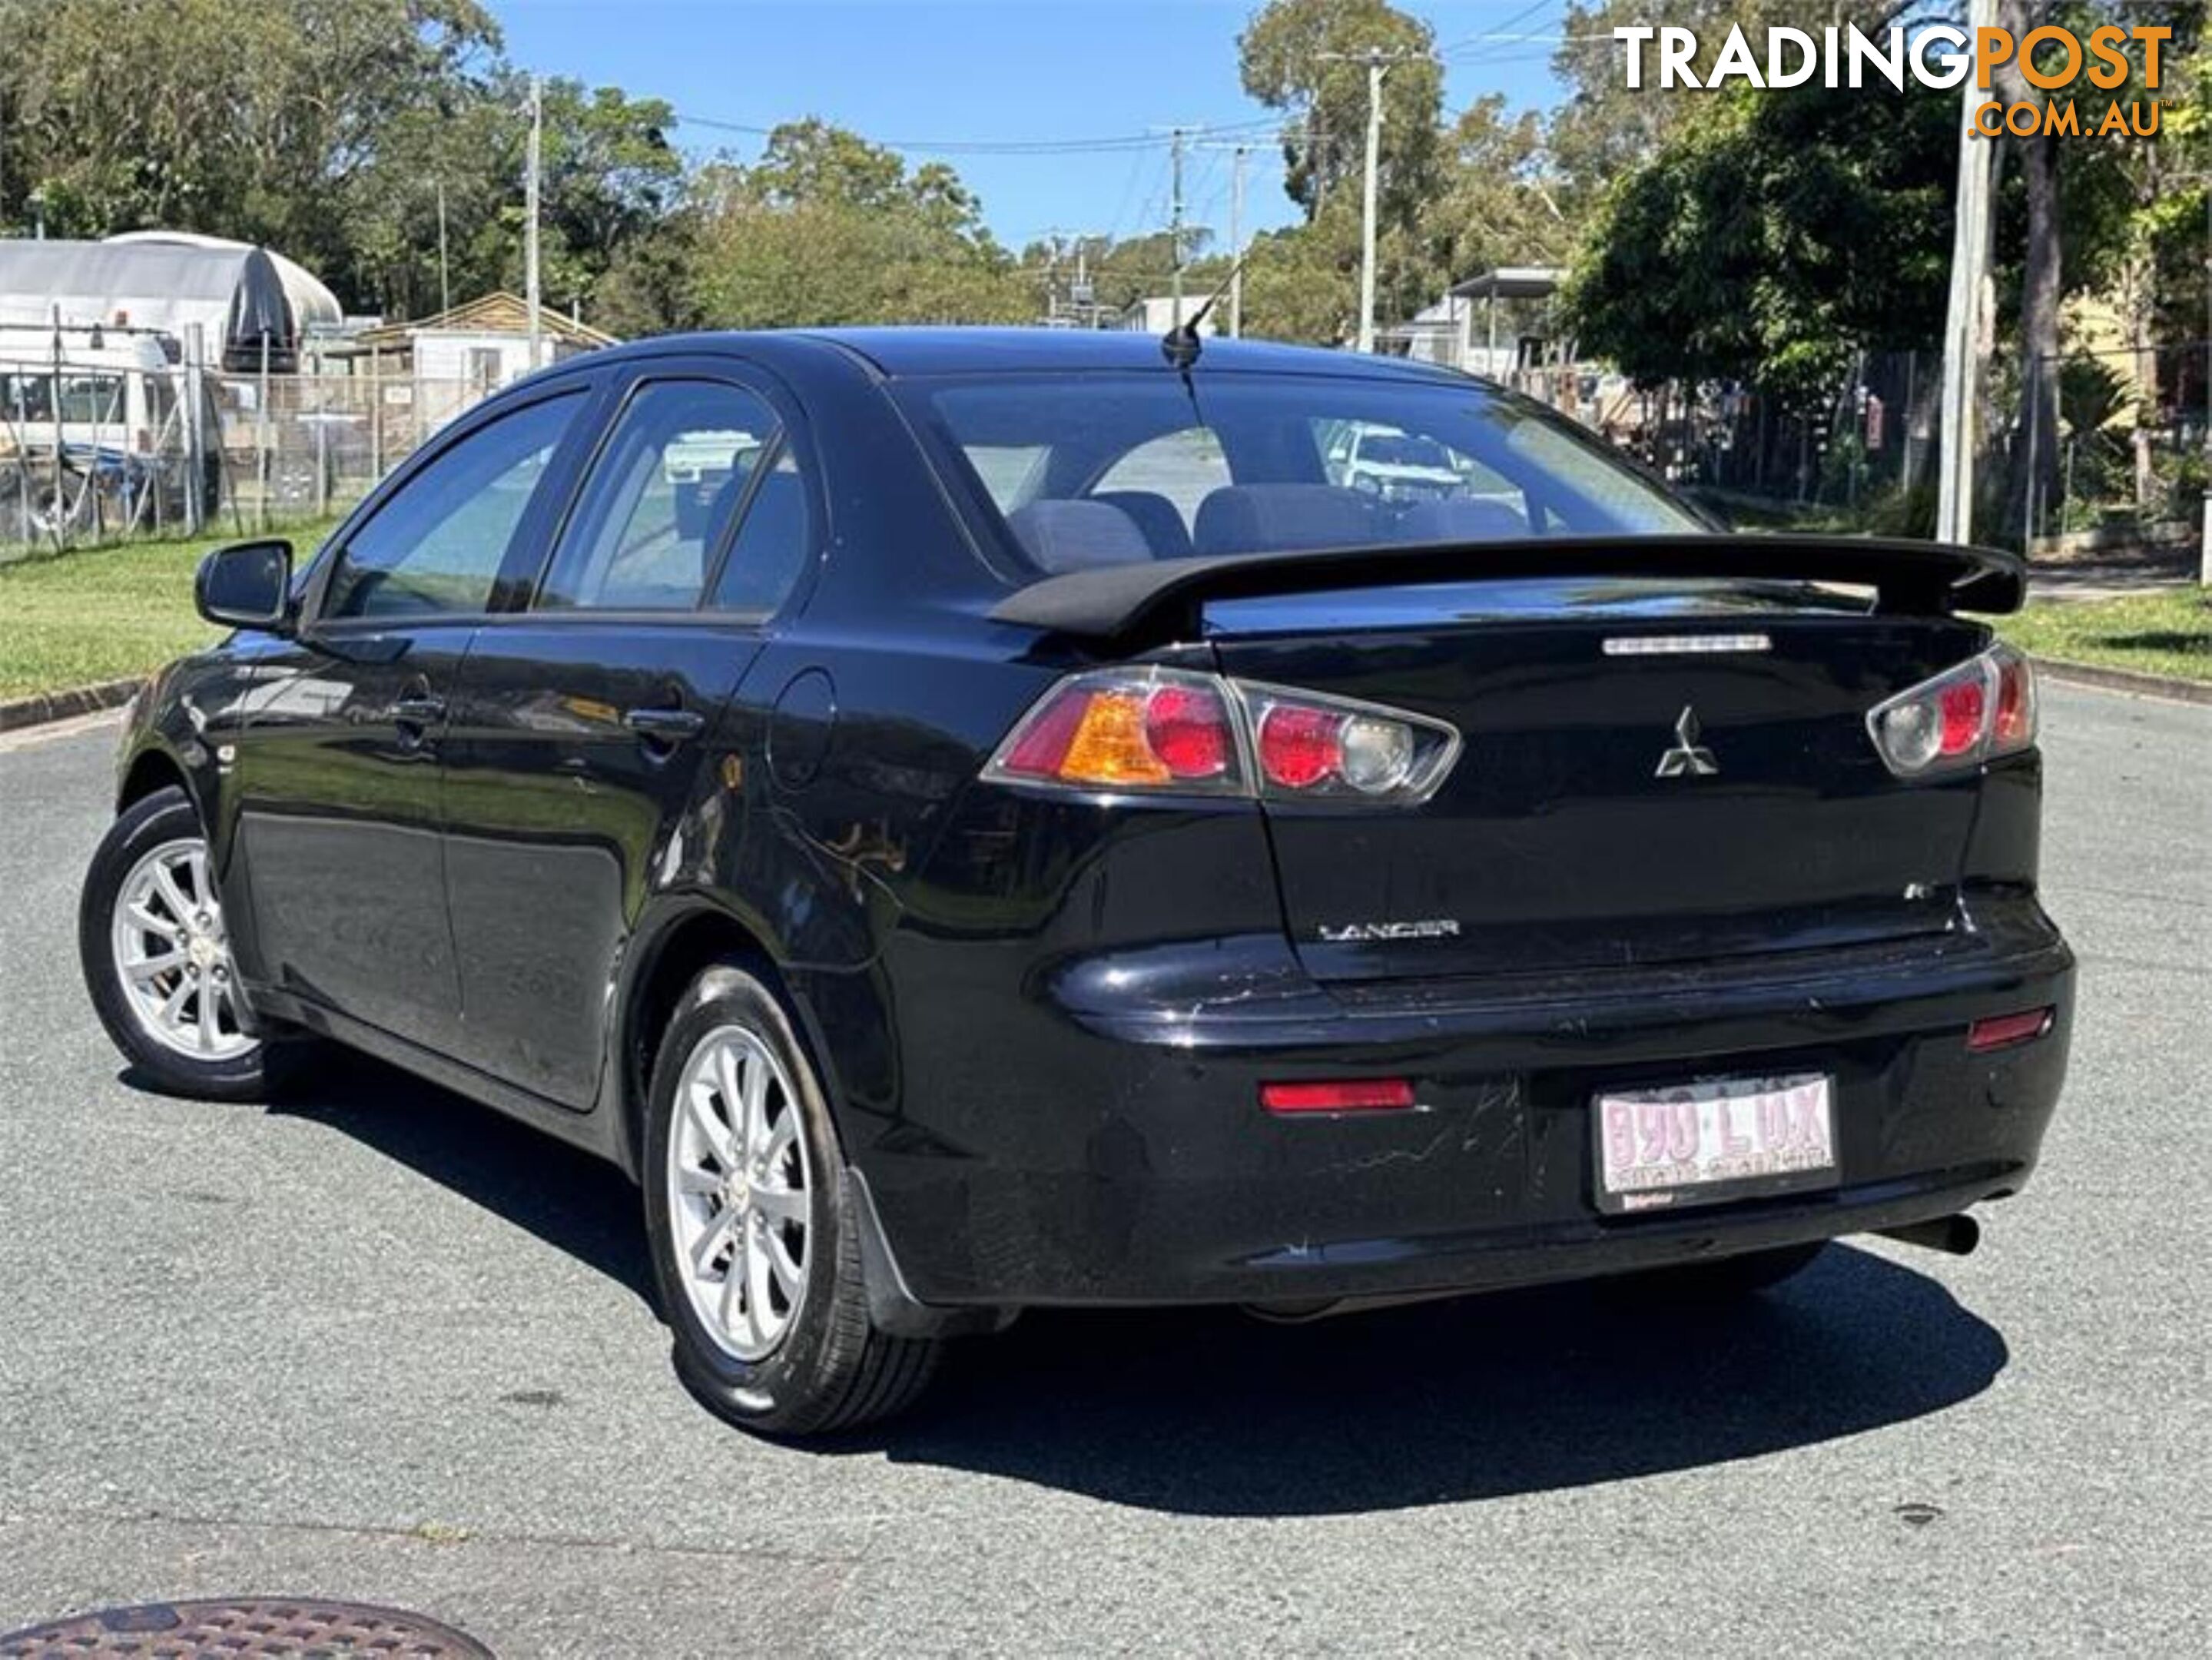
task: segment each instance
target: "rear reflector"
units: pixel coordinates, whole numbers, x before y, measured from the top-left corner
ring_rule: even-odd
[[[1981,1052],[2000,1049],[2045,1036],[2053,1024],[2054,1009],[2047,1007],[1978,1020],[1969,1027],[1966,1045],[1970,1051]]]
[[[1411,1109],[1415,1104],[1413,1085],[1407,1079],[1371,1079],[1364,1080],[1314,1081],[1264,1084],[1261,1090],[1261,1104],[1268,1111],[1279,1114],[1341,1112]]]

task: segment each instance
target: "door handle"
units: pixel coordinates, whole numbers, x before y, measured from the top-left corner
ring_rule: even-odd
[[[648,742],[672,746],[696,737],[704,731],[707,722],[702,714],[686,708],[662,707],[641,707],[626,711],[623,718],[624,727]]]
[[[397,725],[426,729],[442,721],[447,714],[447,705],[444,700],[428,695],[411,695],[397,699],[390,707],[390,716]]]

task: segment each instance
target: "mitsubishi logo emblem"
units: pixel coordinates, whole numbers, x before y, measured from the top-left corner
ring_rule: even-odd
[[[1720,770],[1711,751],[1698,742],[1702,731],[1693,707],[1686,704],[1674,727],[1677,742],[1661,755],[1655,775],[1661,779],[1685,775],[1701,776],[1715,775]]]

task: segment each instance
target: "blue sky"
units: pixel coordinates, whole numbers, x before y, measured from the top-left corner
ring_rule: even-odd
[[[1231,127],[1269,118],[1238,86],[1235,40],[1259,0],[491,0],[512,58],[522,67],[666,99],[685,117],[677,137],[688,151],[757,154],[759,138],[704,125],[713,120],[761,129],[811,113],[953,163],[981,197],[994,233],[1014,247],[1051,229],[1125,235],[1164,225],[1170,162],[1164,143],[1091,153],[1005,155],[938,150],[939,144],[1127,137],[1175,125]],[[1557,32],[1565,0],[1400,0],[1403,9],[1429,20],[1447,57],[1447,115],[1492,90],[1518,106],[1547,106],[1558,96],[1544,41],[1515,38]],[[1186,170],[1188,220],[1225,234],[1232,160],[1225,149],[1194,149]],[[1248,166],[1247,223],[1253,229],[1290,222],[1297,210],[1281,192],[1279,160],[1262,130]]]

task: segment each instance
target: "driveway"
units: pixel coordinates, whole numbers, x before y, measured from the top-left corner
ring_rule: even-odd
[[[2212,710],[2048,687],[2047,897],[2084,958],[2073,1082],[2031,1191],[1984,1213],[1985,1245],[1970,1260],[1860,1243],[1734,1317],[1683,1317],[1567,1288],[1277,1329],[1224,1315],[1036,1316],[965,1353],[915,1418],[825,1452],[770,1446],[720,1427],[675,1384],[647,1294],[633,1192],[615,1172],[377,1064],[340,1057],[297,1099],[274,1110],[170,1102],[130,1086],[78,989],[72,920],[77,873],[105,818],[111,727],[0,742],[0,1631],[100,1604],[235,1593],[313,1594],[406,1606],[463,1627],[502,1655],[1460,1652],[2197,1652],[2212,1613],[2212,1282],[2203,1224],[2212,1165]]]

